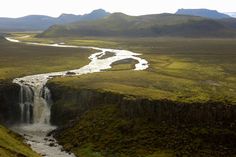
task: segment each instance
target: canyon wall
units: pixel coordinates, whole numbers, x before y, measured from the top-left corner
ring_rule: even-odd
[[[132,118],[139,117],[144,117],[148,118],[153,121],[160,122],[166,122],[172,124],[185,124],[197,126],[200,125],[213,126],[236,127],[236,105],[231,104],[228,102],[215,102],[211,101],[203,103],[185,103],[175,102],[168,100],[154,100],[146,98],[139,98],[129,95],[124,95],[116,93],[106,91],[91,89],[76,89],[52,83],[49,83],[48,86],[51,91],[54,104],[52,107],[51,120],[52,124],[61,125],[65,124],[69,121],[80,117],[84,113],[96,106],[107,104],[112,105],[118,105],[121,112],[124,116]]]

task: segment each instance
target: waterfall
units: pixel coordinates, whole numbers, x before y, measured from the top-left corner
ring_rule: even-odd
[[[32,113],[33,106],[34,94],[31,88],[27,86],[23,85],[22,84],[20,91],[20,98],[19,103],[21,111],[21,122],[24,123],[32,123],[33,111]]]
[[[21,86],[20,91],[20,97],[19,104],[21,112],[21,120],[20,118],[21,123],[28,124],[33,124],[37,123],[44,124],[50,124],[50,110],[52,102],[51,99],[51,95],[50,91],[46,86],[40,87],[32,87],[29,85],[21,83],[22,84],[18,84]]]

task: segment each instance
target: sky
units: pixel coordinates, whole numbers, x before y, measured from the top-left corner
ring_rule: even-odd
[[[164,12],[168,13],[172,13],[176,12],[180,8],[192,8],[190,9],[199,8],[206,8],[220,11],[221,12],[236,12],[236,0],[0,0],[0,17],[19,17],[27,15],[33,15],[37,14],[42,15],[47,15],[51,16],[56,17],[63,13],[82,14],[88,13],[95,9],[101,8],[106,10],[112,13],[115,12],[122,12],[129,15],[140,15],[149,14],[164,13]]]

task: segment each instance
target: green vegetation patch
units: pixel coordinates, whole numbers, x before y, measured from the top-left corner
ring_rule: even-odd
[[[108,69],[108,71],[118,71],[127,70],[131,70],[135,69],[135,64],[139,63],[135,60],[133,59],[125,59],[123,60],[117,61],[111,64],[112,68],[113,69]]]

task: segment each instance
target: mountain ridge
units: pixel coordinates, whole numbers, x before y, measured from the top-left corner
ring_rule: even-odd
[[[226,14],[222,13],[221,13],[216,10],[202,9],[178,9],[178,11],[174,14],[185,15],[197,16],[204,17],[214,19],[219,19],[230,18],[232,17]]]
[[[90,21],[77,22],[66,25],[56,25],[52,26],[48,29],[42,33],[37,36],[42,37],[48,37],[71,36],[114,36],[137,37],[151,37],[170,36],[195,37],[232,37],[236,36],[236,23],[230,19],[226,20],[218,20],[212,19],[196,16],[183,15],[163,13],[164,14],[157,14],[137,16],[131,16],[121,13],[113,13],[106,17],[98,20]]]

